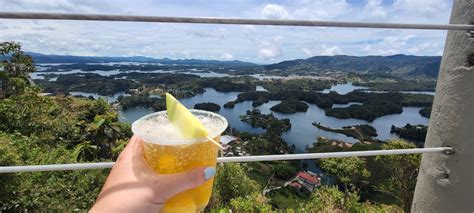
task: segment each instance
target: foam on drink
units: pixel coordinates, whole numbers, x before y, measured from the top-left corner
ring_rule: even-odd
[[[188,139],[183,137],[178,128],[170,122],[166,112],[162,111],[145,116],[132,124],[132,131],[148,143],[155,143],[163,145],[178,145],[191,144],[197,142],[207,141],[207,138],[202,138]],[[200,110],[192,110],[193,115],[201,122],[208,131],[210,138],[214,138],[222,133],[227,126],[227,121],[222,116],[215,114],[211,114],[208,112]]]

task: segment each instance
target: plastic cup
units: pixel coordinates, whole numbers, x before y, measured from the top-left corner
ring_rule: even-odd
[[[142,139],[144,143],[144,149],[145,159],[152,168],[159,174],[170,174],[182,172],[197,167],[215,167],[218,153],[218,147],[206,138],[191,139],[171,138],[165,135],[159,136],[160,131],[164,132],[170,130],[165,128],[169,126],[169,122],[165,125],[161,125],[164,123],[153,124],[155,118],[164,116],[167,118],[166,111],[161,111],[144,116],[132,124],[132,131]],[[168,200],[161,211],[164,212],[197,212],[203,210],[208,203],[212,192],[212,187],[214,178],[211,178],[199,187],[182,192]],[[209,131],[209,137],[219,142],[221,134],[226,129],[228,124],[226,119],[220,115],[211,112],[200,110],[190,110],[199,120],[206,119],[212,119],[212,128],[205,124]],[[153,129],[152,133],[149,129]]]

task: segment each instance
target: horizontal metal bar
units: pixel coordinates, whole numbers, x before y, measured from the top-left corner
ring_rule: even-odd
[[[189,17],[155,16],[141,16],[119,15],[85,14],[48,13],[33,13],[11,12],[0,12],[0,18],[7,19],[37,19],[60,20],[74,20],[97,21],[113,21],[136,22],[151,22],[174,23],[212,24],[252,25],[266,25],[289,26],[323,27],[338,27],[361,28],[383,28],[406,29],[435,30],[474,30],[474,25],[460,24],[419,24],[397,23],[378,23],[356,22],[325,21],[309,20],[283,20],[261,19],[224,18],[214,17]]]
[[[444,152],[448,152],[452,151],[452,147],[439,147],[435,148],[426,148],[404,149],[381,150],[363,151],[340,152],[318,153],[296,154],[274,155],[243,156],[241,157],[221,157],[216,160],[220,163],[235,162],[245,162],[268,161],[295,160],[307,159],[330,158],[352,157],[359,156],[357,157],[367,156],[386,155],[409,154],[425,153]],[[42,165],[22,166],[8,166],[0,167],[0,173],[30,172],[49,171],[77,170],[88,169],[98,169],[111,168],[114,164],[114,162],[103,162],[99,163],[87,163],[65,164]]]

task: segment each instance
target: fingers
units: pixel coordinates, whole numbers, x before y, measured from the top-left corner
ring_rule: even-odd
[[[134,135],[133,135],[129,142],[122,152],[120,154],[117,160],[117,162],[122,161],[124,159],[128,159],[132,157],[133,150],[134,150],[137,143],[140,139],[138,136]]]
[[[215,175],[216,171],[214,167],[199,167],[183,172],[174,174],[160,175],[157,176],[156,183],[155,185],[156,189],[160,190],[160,197],[162,198],[161,202],[165,201],[177,194],[184,191],[200,186]],[[162,190],[165,188],[167,190]]]

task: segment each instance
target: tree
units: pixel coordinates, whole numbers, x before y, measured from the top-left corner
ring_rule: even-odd
[[[32,57],[28,55],[25,55],[21,48],[20,44],[13,42],[2,42],[0,45],[0,53],[3,57],[0,63],[0,71],[4,70],[0,74],[1,87],[0,96],[8,96],[17,94],[22,93],[29,83],[27,82],[32,82],[28,75],[30,73],[36,71]]]
[[[238,197],[230,200],[229,206],[232,211],[237,213],[242,212],[271,212],[271,205],[269,205],[261,195],[257,193],[252,193],[252,194],[245,196]]]
[[[388,193],[403,203],[404,212],[410,212],[419,169],[421,160],[421,154],[414,154],[412,155],[392,155],[378,156],[375,158],[377,163],[384,167],[382,168],[391,175],[380,183],[377,187],[380,191]],[[393,140],[381,146],[384,149],[405,149],[416,148],[416,146],[401,140]]]
[[[333,186],[322,186],[314,191],[311,196],[309,200],[301,204],[300,211],[303,212],[391,212],[401,212],[401,209],[399,207],[392,205],[382,205],[372,204],[368,202],[362,203],[358,202],[360,198],[356,191],[352,192],[345,193],[340,191],[337,187]]]
[[[348,192],[346,196],[343,192],[339,191],[338,187],[332,186],[322,186],[313,192],[310,198],[307,202],[302,204],[302,208],[303,212],[331,212],[346,211],[352,207],[358,204],[359,197],[356,192]]]
[[[96,159],[97,153],[97,145],[93,145],[90,141],[84,141],[76,146],[73,152],[74,159],[79,162],[81,159],[87,161],[91,161]]]
[[[361,183],[366,180],[370,176],[370,172],[367,169],[365,163],[365,159],[357,157],[351,157],[349,158],[333,158],[321,159],[320,162],[321,168],[322,168],[329,173],[334,176],[344,185],[344,189],[347,193],[349,185],[358,188],[366,184]]]
[[[226,163],[226,164],[218,166],[217,173],[213,188],[213,192],[209,207],[212,208],[218,208],[226,205],[233,199],[239,197],[244,197],[252,193],[261,191],[260,187],[257,182],[249,178],[240,164],[232,163]]]

